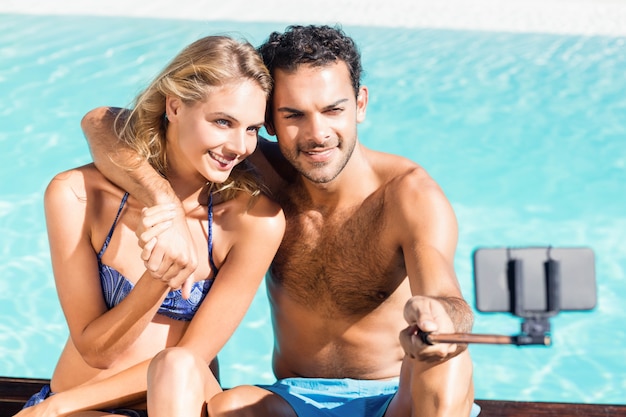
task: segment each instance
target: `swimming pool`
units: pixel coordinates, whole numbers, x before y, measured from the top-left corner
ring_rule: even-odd
[[[595,250],[599,305],[590,313],[564,313],[552,320],[554,344],[551,348],[472,346],[477,398],[496,399],[625,403],[624,310],[626,263],[626,130],[626,38],[500,33],[472,31],[398,29],[346,26],[346,31],[355,37],[361,46],[371,99],[367,120],[360,127],[360,139],[373,149],[402,154],[424,165],[442,186],[455,208],[461,229],[456,268],[464,295],[474,304],[471,255],[475,247],[515,245],[589,246]],[[179,21],[149,19],[0,15],[0,309],[0,376],[49,377],[67,335],[51,276],[41,197],[48,181],[57,172],[91,160],[78,123],[85,111],[102,104],[126,106],[136,93],[181,47],[204,35],[218,33],[241,34],[257,45],[273,30],[282,30],[286,24]],[[272,338],[268,309],[262,288],[242,326],[220,355],[224,385],[273,381],[270,365]],[[477,314],[475,332],[514,334],[519,332],[519,320],[509,315]]]

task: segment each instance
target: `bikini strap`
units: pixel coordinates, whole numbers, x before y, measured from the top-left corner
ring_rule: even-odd
[[[108,234],[106,238],[102,248],[98,254],[98,260],[100,261],[102,257],[110,242],[113,233],[124,206],[130,193],[126,192],[123,197],[120,204],[117,214]]]
[[[218,274],[218,269],[214,262],[213,257],[213,200],[212,193],[209,193],[208,216],[208,249],[209,259],[210,265],[214,273],[214,277]]]

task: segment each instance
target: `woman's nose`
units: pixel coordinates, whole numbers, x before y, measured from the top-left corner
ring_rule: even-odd
[[[254,141],[256,144],[256,136],[251,134],[247,129],[234,129],[230,138],[227,145],[227,149],[231,152],[239,156],[248,154],[248,142]]]

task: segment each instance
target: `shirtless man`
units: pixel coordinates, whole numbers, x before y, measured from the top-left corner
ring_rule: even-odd
[[[475,416],[471,358],[465,345],[451,344],[426,345],[416,332],[470,332],[473,319],[471,309],[463,299],[453,266],[458,234],[454,211],[440,188],[421,166],[402,157],[367,149],[358,140],[357,125],[365,119],[369,89],[360,84],[361,63],[357,46],[340,29],[323,26],[292,26],[284,33],[275,33],[258,49],[276,82],[266,118],[268,132],[277,136],[277,143],[260,138],[258,149],[252,157],[273,197],[282,205],[286,219],[286,233],[266,278],[275,337],[273,368],[278,381],[274,386],[238,386],[219,395],[208,406],[212,416],[441,416]],[[82,122],[98,169],[148,205],[177,200],[167,183],[140,160],[129,174],[120,169],[136,156],[129,152],[110,151],[117,146],[112,130],[112,114],[117,112],[102,107],[89,113]],[[147,263],[157,273],[192,274],[196,261],[185,246],[187,232],[181,220],[162,233]]]

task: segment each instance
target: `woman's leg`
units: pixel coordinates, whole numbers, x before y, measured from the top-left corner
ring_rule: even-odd
[[[67,417],[121,417],[128,417],[124,414],[112,414],[107,412],[93,411],[82,411],[84,412],[73,413],[75,414],[71,414]]]
[[[148,409],[150,417],[202,416],[206,415],[205,403],[217,393],[222,391],[217,380],[203,359],[193,354],[190,350],[178,347],[166,349],[155,356],[150,365],[148,372],[148,388],[147,393]]]

